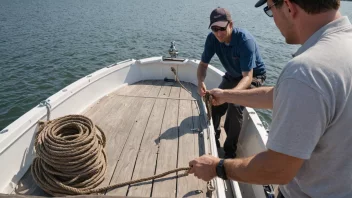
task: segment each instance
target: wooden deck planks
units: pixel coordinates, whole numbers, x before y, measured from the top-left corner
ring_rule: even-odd
[[[192,110],[192,106],[191,101],[181,100],[179,107],[179,116],[178,120],[179,128],[179,144],[178,163],[178,167],[188,167],[189,161],[194,159],[194,158],[199,156],[194,149],[195,140],[194,139],[194,135],[192,131],[193,127]],[[192,196],[198,195],[195,191],[200,190],[198,184],[198,179],[192,175],[188,176],[179,178],[177,182],[177,197]],[[199,196],[204,198],[204,194]]]
[[[107,173],[104,182],[100,185],[103,186],[109,184],[110,179],[114,171],[117,162],[121,153],[123,147],[128,136],[128,134],[134,123],[134,115],[136,115],[141,107],[142,103],[143,103],[143,99],[138,99],[126,100],[124,97],[125,104],[116,112],[112,107],[112,113],[107,115],[107,117],[102,121],[100,125],[102,129],[106,132],[112,134],[107,137],[107,144],[106,148],[108,165],[107,168]]]
[[[152,97],[156,97],[158,96],[162,86],[165,83],[162,81],[148,80],[143,82],[144,86],[147,86],[147,88],[142,88],[142,91],[137,92],[133,92],[129,94],[125,94],[127,95],[134,96],[141,96]]]
[[[141,145],[132,179],[138,179],[155,175],[156,160],[157,158],[158,146],[157,141],[160,134],[161,127],[166,105],[167,99],[157,99],[149,119]],[[143,184],[132,185],[129,189],[128,196],[151,196],[151,191],[152,181],[148,182],[144,182]]]
[[[196,101],[192,101],[192,109],[193,127],[194,131],[193,129],[194,145],[194,157],[196,157],[201,156],[205,154],[205,147],[204,143],[203,134],[200,133],[203,132],[201,124],[201,119],[205,120],[204,119],[204,117],[200,115],[200,113],[198,105]],[[207,192],[207,183],[201,180],[196,180],[198,181],[197,186],[198,189],[205,193]],[[206,195],[204,194],[203,194],[198,197],[203,197]]]
[[[170,97],[178,98],[180,97],[180,93],[181,89],[179,84],[177,83],[175,83],[172,87],[170,93]]]
[[[166,98],[170,96],[170,93],[172,88],[174,84],[175,83],[164,83],[162,87],[158,96],[159,97]]]
[[[146,81],[141,81],[135,84],[126,86],[102,98],[94,105],[85,110],[84,114],[92,119],[94,123],[100,126],[107,136],[108,171],[105,181],[100,186],[118,183],[150,176],[171,170],[178,167],[187,167],[189,161],[204,153],[204,146],[202,137],[198,135],[198,131],[192,131],[191,129],[202,129],[201,121],[199,115],[198,103],[194,99],[200,100],[200,96],[193,91],[197,89],[193,84],[182,82],[187,89],[193,92],[192,95],[189,93],[176,82],[169,82],[148,80]],[[107,192],[107,195],[121,196],[164,197],[176,197],[191,196],[204,197],[204,194],[197,194],[195,190],[201,190],[206,193],[206,183],[196,179],[193,175],[177,178],[176,173],[164,178],[120,188]],[[42,195],[40,192],[35,195]]]
[[[140,81],[132,85],[127,85],[114,92],[110,94],[105,96],[93,105],[83,112],[83,115],[85,115],[89,117],[94,120],[95,119],[99,120],[109,116],[107,116],[113,107],[116,110],[128,100],[127,98],[122,97],[122,95],[128,95],[132,93],[136,93],[143,92],[143,88],[145,88],[149,83],[144,81]]]
[[[189,89],[191,85],[189,83],[185,82],[181,82],[182,84],[185,88],[181,87],[180,95],[180,99],[181,98],[193,99],[192,94],[190,92],[192,91]]]
[[[136,117],[145,99],[143,98],[133,98],[123,97],[122,101],[123,105],[116,111],[114,111],[114,106],[110,106],[110,113],[105,115],[101,115],[101,117],[105,117],[99,124],[104,131],[112,134],[107,137],[108,142],[107,143],[106,149],[108,156],[108,164],[106,178],[100,186],[104,186],[109,184],[117,163],[122,152],[124,146],[132,128]],[[134,94],[148,95],[154,88],[152,84],[147,82],[147,83],[139,85],[140,86],[137,91],[135,90]]]
[[[199,108],[196,101],[192,101],[192,113],[193,129],[195,129],[191,132],[193,132],[194,140],[195,144],[194,145],[195,154],[198,154],[196,155],[201,156],[205,154],[205,150],[203,136],[202,132],[203,132],[202,128],[201,121],[200,119],[204,119],[204,117],[200,116],[200,113]]]
[[[158,138],[159,144],[159,152],[156,166],[156,174],[158,174],[177,168],[178,141],[178,114],[179,100],[170,100],[170,98],[167,102],[165,113],[162,125],[160,137]],[[170,175],[166,178],[160,179],[155,180],[154,183],[152,197],[176,197],[176,173]]]
[[[109,117],[109,113],[111,111],[117,113],[121,105],[126,104],[127,100],[125,100],[121,97],[116,97],[112,94],[113,95],[106,96],[99,100],[95,105],[90,107],[84,111],[83,115],[85,115],[92,119],[94,123],[101,127],[105,133],[108,141],[107,144],[108,146],[110,138],[113,134],[109,129],[114,128],[114,126],[110,126],[110,122],[104,118],[106,117],[102,115],[105,114]],[[18,184],[17,188],[15,192],[17,194],[43,196],[47,196],[49,195],[42,190],[35,184],[29,167],[26,173],[21,179]],[[143,87],[139,86],[136,86],[130,90],[139,91],[137,90]]]
[[[113,94],[124,95],[129,95],[133,93],[137,92],[143,87],[140,85],[146,85],[151,84],[151,82],[145,81],[140,81],[133,84],[130,84],[122,87],[113,93]]]
[[[22,195],[41,196],[51,196],[48,194],[37,185],[34,180],[31,173],[31,169],[29,168],[28,170],[18,183],[16,188],[13,194]]]
[[[87,111],[82,114],[90,118],[96,125],[101,126],[105,133],[105,135],[109,137],[111,134],[108,126],[111,124],[105,120],[110,114],[114,114],[118,112],[121,106],[123,106],[127,101],[124,97],[120,96],[107,96],[106,98],[92,107]],[[106,127],[105,124],[109,124]],[[110,126],[111,129],[113,127],[111,126]]]
[[[114,175],[112,176],[110,184],[119,183],[129,181],[132,177],[133,171],[141,142],[150,114],[155,102],[155,99],[145,99],[141,108],[135,120],[129,136],[127,140],[121,156],[118,161],[115,170]],[[128,186],[120,188],[107,192],[107,195],[115,195],[113,196],[119,195],[124,196],[127,194]]]

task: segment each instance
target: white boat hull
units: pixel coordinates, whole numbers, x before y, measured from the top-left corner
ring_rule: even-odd
[[[161,57],[153,57],[140,60],[127,60],[101,69],[71,84],[50,97],[46,101],[51,105],[50,115],[50,119],[56,118],[70,114],[80,114],[88,107],[101,98],[110,93],[128,84],[132,84],[142,80],[161,80],[165,78],[174,79],[174,75],[171,71],[171,67],[175,67],[180,80],[192,83],[197,85],[197,81],[196,74],[199,61],[186,59],[182,62],[163,61]],[[18,182],[26,172],[30,166],[35,155],[33,148],[34,136],[37,126],[37,121],[47,119],[47,110],[45,106],[38,105],[12,123],[0,133],[0,173],[1,177],[0,184],[0,193],[9,194],[13,192]],[[250,108],[246,108],[244,115],[244,122],[239,142],[238,156],[249,156],[265,150],[265,146],[267,139],[267,133],[255,111]],[[224,73],[210,65],[207,73],[206,84],[208,89],[216,88],[220,83]],[[211,146],[208,152],[217,157],[217,153],[213,127],[209,127]],[[252,185],[254,193],[256,197],[265,197],[263,187],[259,185]],[[217,197],[225,197],[224,192],[223,185],[218,185],[223,181],[217,178]],[[232,186],[235,197],[242,197],[238,183],[232,180]]]

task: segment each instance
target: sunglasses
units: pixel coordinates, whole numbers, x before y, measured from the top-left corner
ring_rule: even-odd
[[[276,5],[279,1],[278,1],[274,3],[269,6],[264,7],[264,11],[269,17],[273,17],[273,13],[271,9],[271,8]]]
[[[225,27],[222,27],[212,26],[211,29],[213,32],[224,31],[226,30],[229,23],[229,21]]]

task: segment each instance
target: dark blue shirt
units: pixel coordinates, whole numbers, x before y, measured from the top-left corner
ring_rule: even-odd
[[[213,33],[210,33],[207,38],[205,44],[204,51],[202,55],[201,61],[208,64],[216,52],[223,66],[229,75],[234,78],[242,77],[242,72],[248,72],[253,68],[253,76],[257,76],[266,73],[265,65],[263,61],[259,52],[258,46],[254,38],[247,30],[239,28],[233,28],[232,37],[228,46],[224,43],[220,43]]]

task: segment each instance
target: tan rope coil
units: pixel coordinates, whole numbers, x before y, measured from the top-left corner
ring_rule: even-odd
[[[188,174],[189,167],[185,168],[180,168],[150,177],[99,188],[95,188],[103,182],[106,171],[107,163],[107,159],[105,151],[106,139],[103,131],[88,118],[81,115],[70,115],[46,122],[39,122],[39,129],[36,135],[35,148],[37,155],[33,162],[31,169],[32,174],[35,181],[44,191],[52,195],[57,196],[89,194],[96,193],[123,186],[163,177],[172,173],[184,170],[187,172],[184,175]]]

